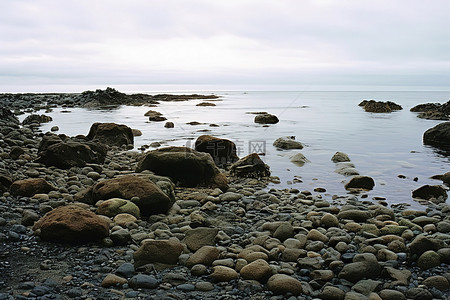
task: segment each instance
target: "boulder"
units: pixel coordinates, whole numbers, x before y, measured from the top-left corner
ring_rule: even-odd
[[[427,145],[433,146],[441,149],[446,150],[450,149],[450,122],[445,122],[437,125],[432,128],[427,130],[423,135],[423,142],[426,146]]]
[[[13,182],[12,178],[9,176],[5,174],[1,174],[0,172],[0,192],[4,192],[9,190],[10,187]]]
[[[440,261],[440,255],[436,252],[432,250],[428,250],[421,254],[417,261],[417,266],[424,270],[439,266],[441,262]]]
[[[295,140],[295,136],[290,136],[288,137],[281,137],[277,139],[273,142],[273,146],[274,146],[278,149],[288,150],[291,149],[302,149],[303,147],[302,143],[299,142]]]
[[[415,254],[419,256],[423,253],[429,250],[433,250],[436,251],[444,247],[444,246],[443,242],[437,239],[432,238],[428,236],[422,235],[418,235],[408,246],[408,250],[409,250],[411,254]]]
[[[109,223],[103,218],[90,211],[75,205],[69,205],[56,208],[46,214],[34,224],[33,229],[38,236],[44,240],[60,242],[65,242],[73,244],[95,241],[108,236],[109,232]]]
[[[199,249],[193,254],[192,254],[186,262],[186,266],[190,268],[195,265],[197,264],[201,264],[207,266],[211,266],[214,261],[218,259],[219,259],[220,252],[216,247],[212,246],[204,246]]]
[[[134,138],[133,133],[131,128],[125,125],[121,125],[113,123],[94,123],[91,127],[89,132],[86,138],[89,140],[97,140],[101,143],[111,146],[134,145]]]
[[[36,194],[46,194],[52,191],[56,190],[56,188],[42,178],[28,178],[30,179],[18,180],[12,183],[9,188],[12,195],[17,196],[21,196],[30,197]]]
[[[205,246],[215,246],[215,239],[219,231],[217,228],[198,227],[193,229],[187,230],[185,234],[184,242],[191,251],[196,251]]]
[[[350,158],[349,157],[346,153],[340,152],[336,152],[331,159],[333,163],[346,162],[350,162]]]
[[[139,219],[140,211],[138,206],[132,202],[124,199],[117,198],[113,198],[102,202],[98,206],[96,213],[102,215],[110,217],[115,217],[116,215],[125,213],[133,216]]]
[[[378,262],[374,254],[370,253],[366,253],[362,254],[358,254],[353,258],[353,262],[345,265],[339,274],[338,277],[349,281],[355,283],[360,280],[364,278],[375,278],[379,276],[381,271],[381,267]]]
[[[184,147],[168,147],[146,152],[138,164],[135,171],[140,172],[148,169],[158,175],[167,176],[179,185],[188,187],[205,186],[217,187],[223,190],[228,189],[228,179],[219,170],[216,166],[212,158],[209,154],[196,151],[192,149]]]
[[[267,288],[271,291],[276,295],[286,295],[284,294],[300,295],[302,292],[302,287],[301,282],[294,278],[290,276],[283,274],[276,274],[271,276],[267,282]]]
[[[263,113],[265,114],[260,114],[256,115],[254,121],[255,123],[264,124],[275,124],[279,122],[279,119],[274,115],[267,113]]]
[[[53,120],[50,116],[42,115],[38,115],[32,114],[28,116],[22,121],[23,126],[24,125],[28,125],[30,124],[37,123],[38,124],[51,122]]]
[[[235,270],[229,267],[218,265],[220,266],[214,266],[213,271],[213,273],[209,275],[211,279],[215,282],[228,282],[232,280],[236,279],[240,276],[239,275]]]
[[[272,270],[268,262],[262,259],[258,259],[246,265],[240,270],[240,274],[242,278],[249,280],[255,280],[264,283],[272,276]]]
[[[208,135],[203,135],[198,137],[195,143],[195,150],[200,152],[209,153],[213,159],[216,165],[223,165],[229,163],[234,163],[239,159],[236,153],[236,147],[235,143],[227,139],[218,138]]]
[[[299,166],[303,166],[305,163],[310,162],[302,153],[298,153],[290,157],[290,161]]]
[[[397,110],[402,110],[401,106],[393,102],[389,101],[384,102],[380,101],[370,100],[364,100],[358,105],[363,107],[366,112],[381,113],[388,113]]]
[[[349,182],[345,185],[345,189],[349,190],[350,189],[355,189],[372,190],[375,185],[374,181],[371,177],[367,176],[355,175],[357,176],[352,177]]]
[[[268,165],[263,162],[257,153],[252,153],[241,159],[235,163],[231,167],[231,174],[238,177],[259,178],[266,177],[270,176],[270,169]]]
[[[115,178],[101,181],[93,186],[90,195],[94,203],[99,200],[107,200],[113,198],[119,198],[127,200],[132,200],[139,208],[142,215],[146,216],[154,214],[165,213],[171,208],[175,201],[175,199],[163,192],[159,186],[149,179],[142,176],[134,175],[126,175]]]
[[[154,121],[158,122],[167,120],[167,118],[163,117],[161,112],[156,111],[152,110],[150,110],[144,115],[149,117],[149,121]]]
[[[174,123],[172,122],[166,122],[164,126],[166,128],[174,128]]]
[[[167,240],[144,240],[141,245],[139,249],[135,251],[133,255],[134,259],[134,264],[136,269],[147,264],[156,263],[168,265],[173,265],[177,264],[179,257],[183,251],[183,247],[179,240],[175,238]]]
[[[48,146],[40,145],[40,149],[36,162],[42,163],[48,166],[54,166],[63,169],[68,169],[72,167],[83,167],[88,163],[103,164],[107,153],[107,149],[104,145],[94,142],[77,142],[69,140],[54,143],[55,139],[48,141]]]
[[[412,192],[412,197],[415,198],[423,199],[427,200],[434,199],[436,200],[432,202],[445,202],[448,196],[447,194],[447,190],[443,187],[439,185],[425,185],[417,189]]]

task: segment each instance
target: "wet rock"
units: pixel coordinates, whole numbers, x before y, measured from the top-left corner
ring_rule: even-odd
[[[27,125],[31,124],[36,123],[38,124],[51,122],[53,120],[50,116],[42,115],[31,114],[24,119],[22,123],[23,125]]]
[[[215,266],[214,268],[213,266],[213,271],[210,275],[210,277],[213,281],[218,282],[228,282],[232,280],[236,279],[240,276],[239,275],[234,269],[224,266]]]
[[[388,289],[384,289],[379,292],[379,296],[384,300],[406,300],[406,299],[405,295],[401,292],[396,290]]]
[[[127,279],[121,277],[114,274],[108,274],[103,280],[101,284],[102,287],[107,288],[116,286],[120,286],[125,284],[128,282]]]
[[[18,180],[14,182],[10,185],[10,191],[12,195],[30,197],[36,194],[46,194],[57,189],[52,185],[42,178],[28,178],[30,179]]]
[[[448,280],[444,276],[436,275],[435,276],[431,276],[425,279],[423,282],[424,285],[430,288],[437,288],[438,290],[445,291],[450,289],[450,285]]]
[[[178,259],[182,252],[183,247],[179,240],[175,239],[171,239],[167,240],[144,240],[140,248],[133,253],[135,269],[148,264],[155,263],[159,263],[169,265],[175,265],[178,261]]]
[[[195,105],[198,106],[207,107],[212,106],[216,106],[216,104],[209,102],[202,102]]]
[[[349,157],[346,153],[340,152],[336,152],[331,159],[333,163],[346,162],[350,162],[350,158]]]
[[[218,138],[208,135],[203,135],[198,137],[195,143],[195,150],[200,152],[209,153],[213,159],[216,165],[223,165],[229,163],[234,163],[239,159],[236,153],[236,147],[235,143],[227,139]]]
[[[421,300],[431,300],[434,298],[432,294],[426,289],[422,288],[410,288],[412,289],[408,289],[405,294],[408,299]]]
[[[432,128],[427,130],[423,135],[423,142],[425,145],[429,145],[445,150],[450,148],[450,122],[445,122],[439,124]]]
[[[369,253],[365,253],[363,254],[359,254],[354,257],[352,263],[345,265],[341,272],[340,272],[338,276],[351,282],[356,282],[363,278],[375,278],[381,273],[381,268],[376,258],[373,254]]]
[[[200,227],[186,231],[184,241],[189,249],[193,251],[197,251],[204,246],[215,246],[215,239],[219,231],[219,230],[215,228],[201,227]]]
[[[445,202],[448,196],[447,194],[447,190],[443,187],[439,185],[425,185],[417,189],[412,192],[412,197],[414,198],[418,198],[428,200],[430,200],[437,203]]]
[[[69,205],[56,208],[51,211],[38,220],[33,227],[34,233],[44,240],[73,243],[72,244],[94,241],[101,239],[109,235],[109,223],[100,217],[90,211],[74,205]]]
[[[344,300],[345,296],[345,292],[339,288],[338,287],[330,286],[325,286],[320,295],[320,298],[324,300]]]
[[[288,150],[291,149],[303,149],[303,144],[295,140],[295,136],[290,136],[288,137],[281,137],[277,139],[273,142],[273,146],[274,146],[278,149]]]
[[[137,218],[140,216],[140,211],[137,205],[130,201],[118,198],[113,198],[102,202],[98,207],[96,213],[110,217],[114,217],[119,214],[126,213],[131,215]]]
[[[174,128],[174,123],[172,122],[166,122],[164,126],[166,128]]]
[[[161,213],[166,213],[171,208],[175,201],[160,189],[159,186],[149,179],[143,176],[135,175],[124,175],[119,177],[102,181],[94,185],[90,194],[94,202],[101,200],[107,200],[113,198],[117,198],[131,200],[139,207],[141,214],[146,216],[149,215]]]
[[[429,250],[433,250],[436,251],[441,248],[443,248],[443,242],[439,240],[423,235],[418,235],[408,246],[408,248],[411,253],[419,256],[423,253]]]
[[[375,185],[374,181],[371,177],[367,176],[355,176],[350,179],[350,181],[345,185],[345,189],[349,190],[350,189],[355,189],[372,190]]]
[[[366,112],[381,113],[388,113],[397,110],[402,110],[401,106],[393,102],[389,101],[385,102],[372,100],[364,100],[358,105],[363,107]]]
[[[294,163],[299,166],[303,166],[305,163],[310,162],[302,153],[298,153],[294,155],[290,158],[290,161]]]
[[[88,140],[97,140],[101,143],[111,146],[134,145],[134,138],[133,133],[131,128],[125,125],[121,125],[113,123],[94,123],[91,127],[87,137]]]
[[[353,220],[359,222],[364,222],[371,217],[371,216],[370,212],[362,210],[352,209],[348,209],[350,210],[343,210],[338,213],[337,217],[340,219],[348,219]]]
[[[267,281],[272,274],[272,270],[268,263],[264,260],[262,259],[258,259],[243,267],[240,271],[240,274],[242,278],[250,280],[255,280],[264,283]]]
[[[207,266],[211,266],[212,263],[219,258],[220,253],[218,249],[216,247],[210,246],[204,246],[199,249],[192,255],[189,258],[186,262],[186,267],[191,267],[197,264],[201,264]]]
[[[274,115],[267,113],[263,113],[265,114],[260,114],[256,115],[254,121],[255,123],[264,124],[275,124],[279,122],[279,119]]]
[[[199,185],[217,187],[223,190],[228,189],[228,182],[226,177],[219,171],[210,155],[206,153],[202,153],[186,147],[168,147],[147,152],[137,166],[136,171],[141,172],[148,169],[158,175],[167,176],[180,185],[190,187],[194,187]]]
[[[270,176],[270,169],[268,165],[263,162],[257,153],[252,153],[236,162],[231,167],[231,174],[238,177],[259,178],[266,177]]]
[[[382,286],[382,282],[377,280],[367,279],[362,279],[364,280],[359,280],[354,286],[353,284],[352,290],[358,293],[368,296],[373,292],[378,290]]]
[[[328,228],[333,227],[337,227],[339,226],[339,222],[338,218],[334,215],[329,213],[325,213],[321,218],[321,223],[324,227]]]
[[[432,250],[428,250],[421,254],[417,261],[417,264],[421,269],[426,270],[440,265],[440,256],[439,254]]]
[[[267,282],[267,288],[271,291],[276,295],[284,295],[289,293],[293,295],[300,295],[302,292],[302,287],[301,282],[294,278],[290,276],[283,274],[276,274],[271,276]]]

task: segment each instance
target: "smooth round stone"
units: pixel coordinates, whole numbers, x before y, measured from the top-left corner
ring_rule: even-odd
[[[140,274],[133,276],[128,282],[129,286],[134,289],[143,288],[153,289],[159,286],[159,282],[158,281],[154,276],[142,274]]]
[[[201,264],[197,264],[193,266],[192,266],[191,270],[191,274],[195,276],[201,276],[207,274],[207,270],[208,271],[206,266]]]
[[[205,292],[210,291],[214,289],[214,285],[210,282],[204,281],[200,282],[197,282],[195,285],[195,289],[201,291]]]

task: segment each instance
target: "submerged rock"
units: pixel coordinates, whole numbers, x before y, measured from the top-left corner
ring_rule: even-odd
[[[23,126],[24,125],[28,125],[30,124],[37,123],[38,124],[51,122],[53,120],[50,116],[42,115],[38,115],[32,114],[28,116],[22,121]]]
[[[350,162],[350,158],[349,157],[346,153],[340,152],[336,152],[331,159],[333,163],[346,162]]]
[[[266,177],[270,176],[270,169],[268,165],[263,162],[257,153],[252,153],[236,162],[231,167],[231,174],[238,177],[259,178]]]
[[[283,150],[294,149],[303,149],[303,147],[302,143],[295,140],[295,136],[290,136],[288,137],[281,137],[277,139],[273,142],[273,146],[274,146],[279,149],[285,149]]]
[[[374,181],[371,177],[367,176],[366,176],[357,175],[350,179],[350,181],[345,185],[345,189],[357,189],[372,190],[375,185]]]
[[[417,189],[412,192],[412,197],[414,198],[418,198],[428,200],[434,199],[433,203],[434,202],[439,202],[437,203],[446,202],[444,201],[448,198],[447,191],[443,186],[437,185],[425,185]]]
[[[423,142],[425,145],[429,145],[445,150],[449,150],[450,148],[450,122],[445,122],[437,125],[432,128],[427,130],[423,135]]]
[[[274,115],[266,113],[262,114],[260,114],[256,115],[254,121],[255,123],[264,124],[275,124],[279,122],[279,119]]]

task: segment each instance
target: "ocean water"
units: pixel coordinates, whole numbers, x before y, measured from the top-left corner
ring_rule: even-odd
[[[116,109],[108,109],[58,108],[49,114],[54,120],[40,128],[45,132],[56,125],[60,128],[59,133],[70,135],[87,134],[93,122],[113,122],[126,125],[141,130],[143,135],[135,138],[135,149],[153,142],[159,142],[164,146],[172,145],[193,147],[196,137],[206,134],[229,139],[236,143],[240,158],[254,151],[267,153],[262,157],[270,167],[272,174],[280,178],[281,183],[269,185],[278,188],[294,188],[311,191],[318,186],[326,189],[325,198],[335,195],[345,195],[344,183],[350,179],[335,172],[336,166],[330,159],[336,151],[346,152],[361,175],[372,176],[377,184],[368,194],[368,200],[376,196],[385,197],[389,204],[408,203],[415,207],[420,205],[411,198],[411,191],[425,184],[438,184],[442,182],[429,179],[432,175],[441,174],[450,171],[450,158],[435,148],[423,145],[422,136],[425,131],[442,121],[418,119],[409,109],[417,104],[429,102],[447,102],[450,98],[450,92],[343,92],[298,92],[236,91],[230,92],[216,91],[220,98],[215,107],[197,107],[201,100],[181,102],[163,102],[156,108],[123,106]],[[393,101],[403,106],[403,110],[385,114],[366,113],[358,104],[364,99],[372,99],[380,101]],[[301,150],[277,150],[272,144],[275,139],[284,136],[293,136],[306,146]],[[280,123],[266,127],[253,122],[255,115],[248,112],[264,111],[278,116]],[[175,124],[175,128],[164,128],[165,122],[150,122],[144,115],[149,109],[161,112],[167,119]],[[303,154],[311,161],[300,167],[290,161],[290,157],[299,152]],[[185,124],[192,121],[204,123],[196,126]],[[302,182],[293,182],[294,178],[300,178]],[[397,175],[405,175],[404,180]],[[219,127],[210,127],[216,123]]]

